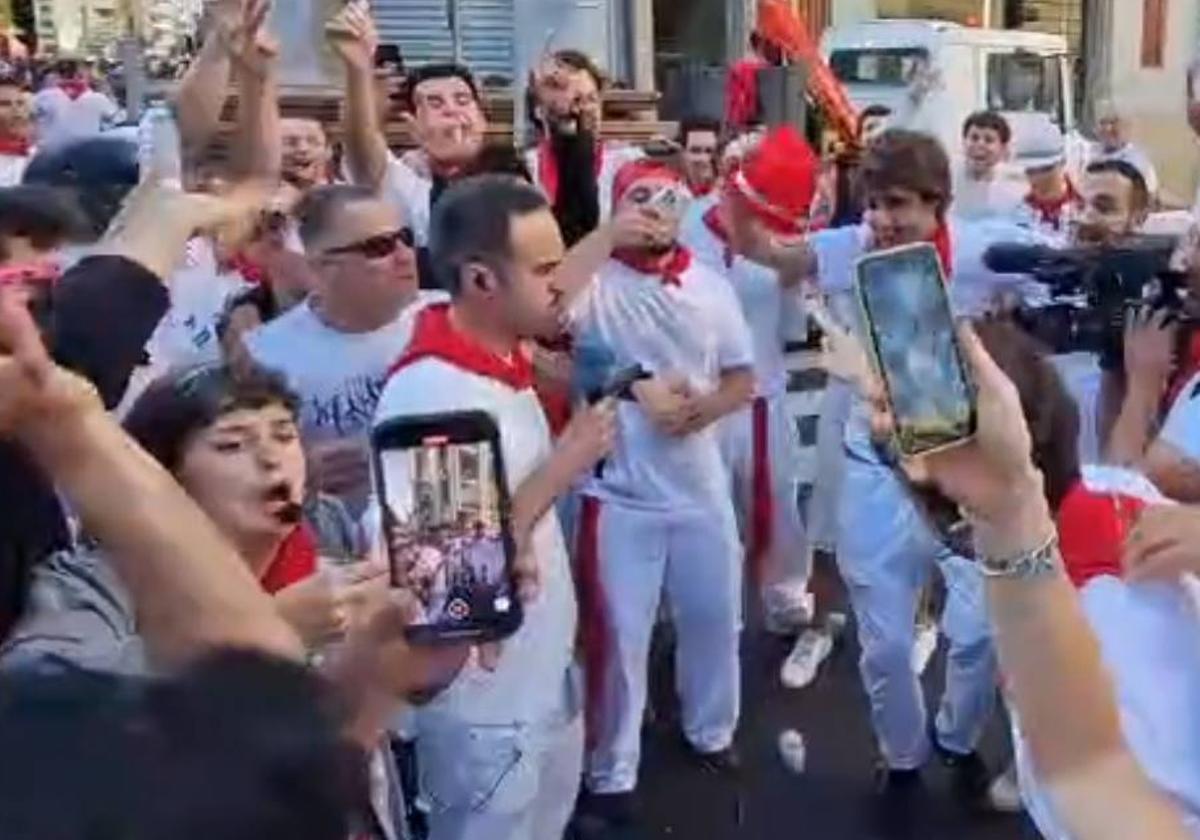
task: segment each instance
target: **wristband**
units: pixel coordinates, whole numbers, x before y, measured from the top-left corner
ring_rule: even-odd
[[[980,556],[979,567],[982,574],[987,578],[1028,580],[1049,574],[1057,570],[1061,565],[1058,536],[1054,534],[1038,548],[1006,558],[995,558]]]

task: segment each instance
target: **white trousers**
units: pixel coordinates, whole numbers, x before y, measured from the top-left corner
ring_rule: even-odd
[[[856,618],[861,653],[860,672],[870,702],[873,725],[884,760],[891,769],[917,769],[927,760],[930,750],[924,697],[912,663],[915,615],[920,594],[935,564],[945,579],[948,596],[941,627],[949,642],[945,689],[935,723],[940,746],[963,755],[974,750],[993,709],[997,689],[995,653],[991,642],[983,579],[973,562],[954,555],[934,537],[896,476],[885,467],[848,452],[839,513],[839,568],[847,586]]]
[[[741,577],[741,550],[731,503],[714,504],[709,511],[691,514],[651,512],[585,497],[578,524],[577,566],[587,683],[588,749],[586,761],[586,787],[600,794],[634,791],[637,783],[650,643],[661,599],[665,596],[676,633],[676,673],[685,736],[698,751],[713,752],[732,745],[740,704],[739,634]]]
[[[1078,441],[1080,464],[1103,463],[1102,448],[1104,442],[1099,440],[1099,403],[1102,375],[1097,356],[1089,353],[1056,354],[1050,358],[1067,391],[1077,404],[1080,424]]]
[[[764,609],[767,613],[783,617],[794,616],[798,611],[811,617],[812,606],[808,588],[810,573],[810,556],[798,501],[800,460],[798,440],[783,396],[772,398],[757,398],[752,405],[724,419],[720,427],[722,455],[730,471],[733,484],[733,497],[752,580],[760,584]]]
[[[838,517],[845,457],[844,444],[845,429],[852,399],[852,393],[847,384],[831,379],[823,393],[817,433],[817,463],[808,515],[809,537],[814,546],[832,553],[837,554]]]
[[[417,744],[422,793],[430,804],[430,840],[561,840],[575,805],[582,768],[583,746],[583,717],[575,713],[570,719],[543,725],[472,726],[447,718],[444,723],[429,725],[423,720]],[[530,691],[547,691],[547,686],[530,686]]]

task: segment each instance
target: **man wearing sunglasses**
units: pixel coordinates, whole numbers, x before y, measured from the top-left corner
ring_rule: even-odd
[[[311,190],[299,207],[300,233],[313,274],[314,289],[306,301],[245,337],[246,348],[255,361],[284,375],[301,400],[299,423],[320,488],[342,500],[354,515],[363,512],[369,491],[366,435],[390,365],[399,357],[410,339],[413,314],[423,305],[444,295],[418,292],[413,232],[403,224],[396,208],[364,187],[336,185]]]

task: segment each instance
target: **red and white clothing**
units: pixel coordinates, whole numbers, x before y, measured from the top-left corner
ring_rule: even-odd
[[[33,156],[34,150],[28,141],[21,138],[6,138],[0,137],[0,188],[5,188],[20,185],[24,172]]]
[[[496,671],[485,670],[472,661],[446,691],[414,713],[424,795],[431,804],[431,840],[514,840],[562,836],[574,804],[581,767],[583,743],[577,675],[574,666],[576,604],[566,546],[553,508],[535,527],[531,545],[541,573],[539,598],[525,607],[524,623],[506,642]],[[453,328],[447,305],[434,305],[417,316],[412,341],[380,396],[375,425],[402,416],[469,410],[486,410],[497,423],[509,488],[512,492],[550,456],[552,444],[546,420],[532,385],[532,366],[519,350],[512,359],[502,359]]]
[[[716,426],[679,439],[661,434],[638,403],[625,401],[619,405],[617,444],[597,476],[583,486],[576,559],[587,669],[589,744],[585,784],[594,793],[631,792],[637,783],[650,637],[664,594],[679,638],[677,660],[685,736],[699,752],[714,752],[730,746],[740,711],[738,636],[740,617],[741,548]],[[668,268],[648,273],[611,259],[572,307],[570,328],[577,348],[607,348],[616,370],[636,365],[655,375],[683,377],[699,394],[716,391],[723,372],[753,368],[753,347],[736,297],[727,281],[680,249]]]
[[[953,199],[949,213],[957,219],[976,221],[993,217],[1012,218],[1018,211],[1028,190],[1028,184],[1024,174],[1008,166],[1000,165],[986,178],[977,178],[969,172],[965,164],[961,162],[953,169]]]
[[[640,148],[620,142],[606,141],[599,145],[595,159],[598,199],[601,221],[606,221],[611,217],[613,206],[613,185],[617,172],[627,163],[645,157],[644,152]],[[559,180],[556,161],[546,140],[526,153],[526,162],[534,182],[542,189],[552,205],[556,202]]]
[[[736,295],[750,330],[754,353],[756,392],[753,404],[721,421],[722,451],[733,480],[735,504],[738,510],[752,579],[763,586],[764,608],[786,623],[796,622],[788,616],[809,616],[813,609],[808,591],[809,553],[798,505],[800,462],[799,444],[786,403],[788,375],[783,349],[789,323],[788,310],[802,311],[799,289],[787,290],[780,286],[777,272],[733,253],[714,206],[703,212],[689,214],[680,237],[698,259],[725,278]]]
[[[120,113],[119,107],[110,97],[89,88],[85,83],[64,83],[41,90],[33,98],[33,113],[37,142],[43,148],[53,147],[73,140],[97,136],[114,122]]]
[[[1066,192],[1059,198],[1047,201],[1040,200],[1031,193],[1027,194],[1023,202],[1017,209],[1014,219],[1018,225],[1033,231],[1055,245],[1066,245],[1070,237],[1072,226],[1082,213],[1084,206],[1082,198],[1068,178]]]
[[[1125,739],[1139,764],[1154,784],[1178,803],[1194,836],[1200,837],[1200,663],[1200,620],[1190,578],[1174,582],[1128,584],[1122,580],[1121,548],[1133,522],[1146,505],[1170,504],[1145,477],[1119,468],[1088,467],[1059,509],[1058,524],[1063,560],[1068,574],[1076,585],[1085,616],[1098,641],[1102,658],[1111,676]],[[1069,840],[1070,836],[1057,815],[1050,797],[1034,774],[1027,747],[1014,717],[1018,763],[1023,799],[1041,834],[1050,840]]]

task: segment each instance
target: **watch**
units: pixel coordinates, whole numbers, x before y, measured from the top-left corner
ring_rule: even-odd
[[[982,575],[992,578],[1027,579],[1039,577],[1056,571],[1061,565],[1058,536],[1054,535],[1038,548],[1006,558],[994,558],[981,555],[978,562]]]

